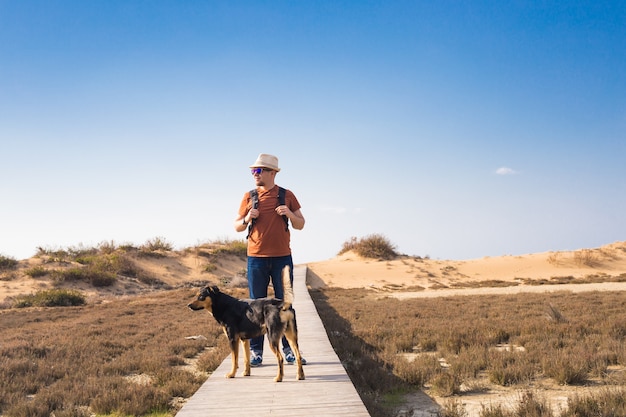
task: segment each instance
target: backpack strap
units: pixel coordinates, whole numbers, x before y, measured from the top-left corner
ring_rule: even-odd
[[[278,201],[278,205],[285,205],[286,201],[286,189],[283,188],[279,186]],[[285,223],[285,231],[288,232],[289,223],[289,219],[286,215],[282,215],[283,219]]]
[[[252,202],[252,208],[257,209],[259,203],[258,192],[256,188],[249,191],[249,195]],[[280,205],[285,205],[286,201],[286,190],[282,187],[278,186],[278,202],[277,206]],[[252,218],[250,223],[248,227],[248,233],[246,239],[250,238],[251,231],[256,220],[257,219]],[[289,219],[286,215],[282,215],[283,219],[285,223],[285,231],[288,232],[289,223]]]
[[[249,195],[251,199],[252,203],[252,208],[257,209],[258,207],[259,201],[258,196],[258,192],[255,187],[255,189],[250,190]],[[256,220],[255,218],[252,218],[248,227],[248,233],[246,237],[247,240],[250,236],[252,228]]]

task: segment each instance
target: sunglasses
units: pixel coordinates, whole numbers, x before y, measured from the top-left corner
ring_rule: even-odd
[[[252,168],[251,170],[251,174],[254,175],[259,175],[263,172],[269,172],[273,171],[272,169],[264,168]]]

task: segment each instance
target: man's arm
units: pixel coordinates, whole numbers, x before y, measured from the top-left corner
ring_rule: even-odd
[[[243,216],[239,215],[234,222],[235,231],[240,232],[245,231],[248,225],[254,218],[258,217],[259,213],[258,209],[252,209],[249,210],[247,214]]]
[[[248,221],[246,220],[247,215],[245,216],[239,216],[235,219],[234,223],[234,227],[236,232],[241,232],[246,230]]]

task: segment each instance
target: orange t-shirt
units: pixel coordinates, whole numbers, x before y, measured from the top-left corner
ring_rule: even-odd
[[[259,204],[258,205],[259,215],[256,219],[248,238],[247,251],[248,256],[261,257],[277,257],[286,256],[291,254],[290,243],[290,231],[286,230],[286,225],[282,217],[274,211],[278,204],[278,192],[279,188],[276,184],[270,191],[263,191],[257,187]],[[286,190],[285,197],[285,205],[293,212],[298,211],[301,207],[295,196],[290,190]],[[240,216],[245,216],[252,207],[252,201],[248,192],[246,192],[240,204],[239,213]]]

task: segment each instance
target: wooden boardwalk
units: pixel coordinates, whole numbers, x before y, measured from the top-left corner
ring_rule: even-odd
[[[355,417],[370,417],[332,347],[306,287],[306,266],[295,266],[294,271],[294,291],[295,295],[294,308],[297,313],[297,320],[299,335],[299,346],[308,364],[304,366],[305,380],[301,381],[296,380],[296,365],[285,365],[285,374],[283,382],[277,383],[273,381],[277,371],[276,360],[267,343],[264,348],[264,361],[262,366],[253,368],[249,377],[241,377],[243,366],[243,353],[240,354],[238,374],[234,379],[228,379],[224,377],[231,367],[230,354],[177,414],[177,417],[234,416],[284,416],[303,417],[307,416],[324,417],[346,416]]]

